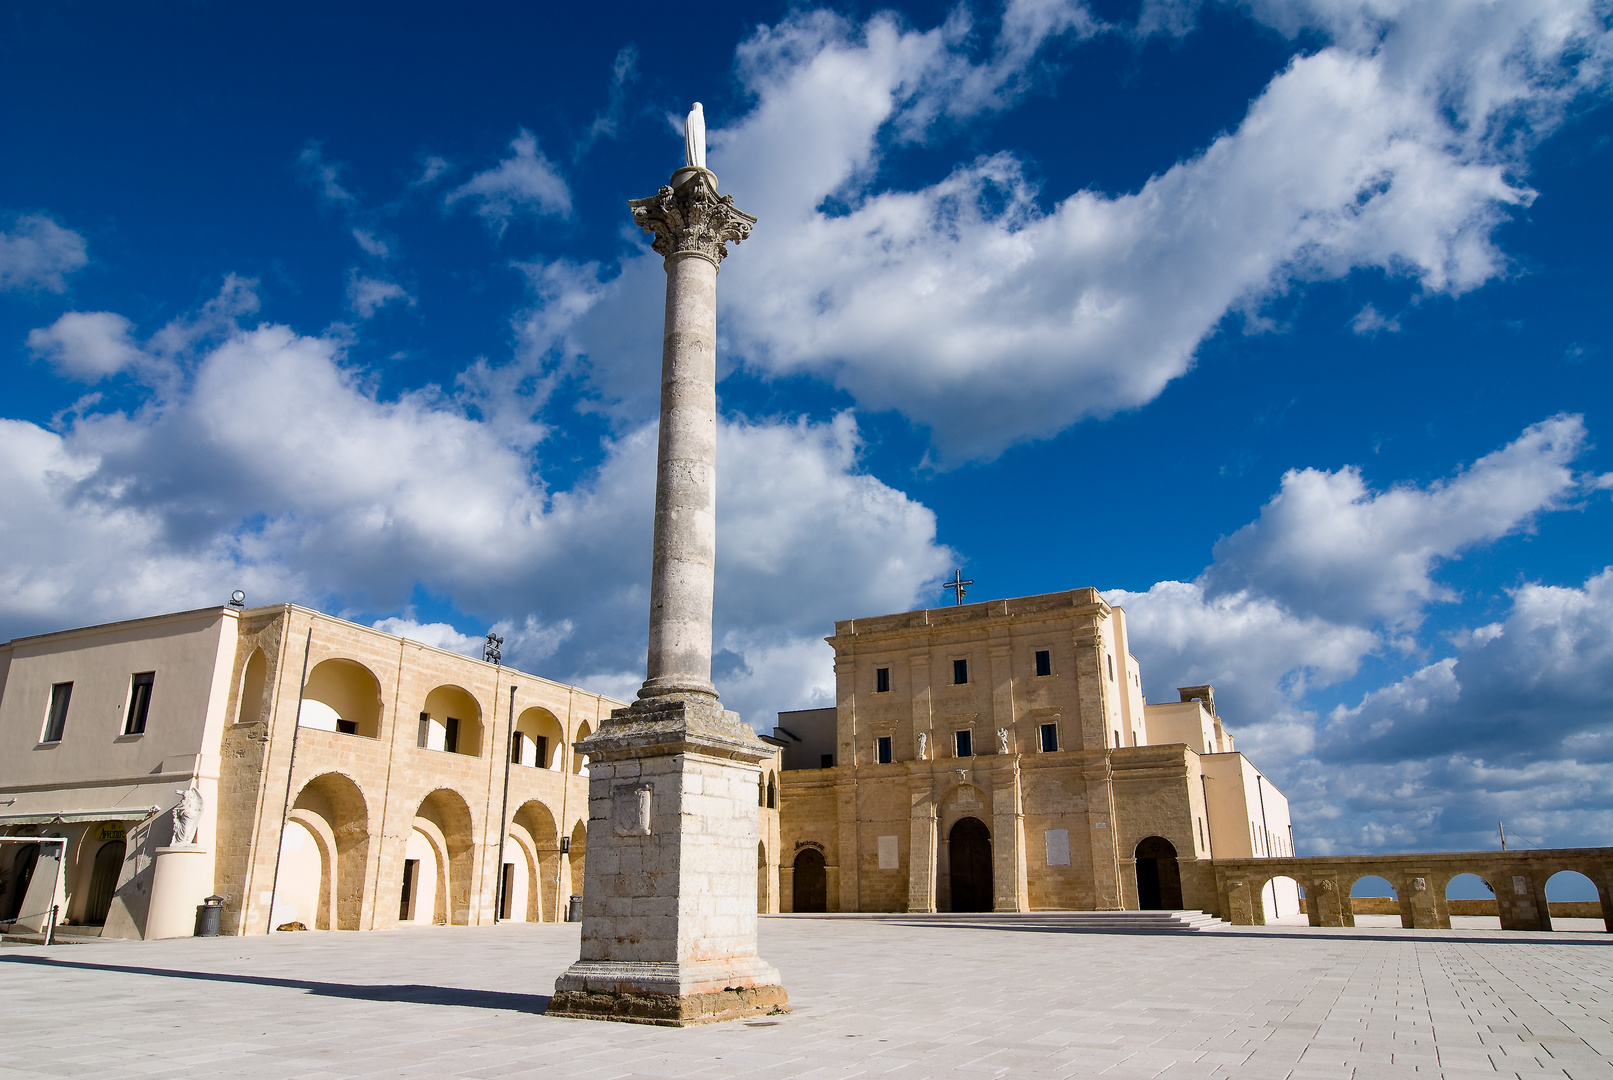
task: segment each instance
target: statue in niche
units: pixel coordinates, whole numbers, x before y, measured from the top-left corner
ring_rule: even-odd
[[[922,731],[916,734],[917,754],[917,758],[925,761],[927,754],[928,735]]]
[[[690,167],[706,168],[706,130],[702,104],[696,101],[686,118],[685,131],[686,165]]]
[[[1009,730],[1005,727],[997,729],[998,748],[997,752],[1002,755],[1006,755],[1010,753],[1009,742]]]
[[[177,846],[194,844],[204,810],[204,798],[195,784],[179,792],[182,798],[172,811],[173,818],[172,845]]]

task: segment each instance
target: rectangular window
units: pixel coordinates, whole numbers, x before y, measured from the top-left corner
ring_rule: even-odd
[[[825,769],[830,769],[835,767],[834,754],[824,754],[820,756],[820,768]]]
[[[972,739],[971,732],[967,730],[955,732],[955,748],[957,757],[964,758],[972,756]]]
[[[889,764],[893,761],[892,738],[888,737],[878,737],[876,741],[876,752],[878,764]]]
[[[548,740],[546,736],[533,736],[532,741],[534,748],[534,755],[533,760],[535,767],[546,768],[548,764]]]
[[[429,712],[421,712],[419,715],[419,720],[417,740],[417,746],[420,748],[427,748],[429,739],[431,719]]]
[[[1035,674],[1039,677],[1051,676],[1051,655],[1049,650],[1040,650],[1035,652]]]
[[[956,659],[953,662],[954,685],[961,685],[967,684],[968,680],[968,661],[965,659]]]
[[[57,683],[52,686],[49,708],[42,742],[49,743],[59,742],[62,738],[73,686],[73,682]]]
[[[447,717],[445,722],[444,751],[451,753],[456,753],[460,728],[460,722],[457,718]]]
[[[1106,654],[1106,658],[1108,667],[1108,673],[1109,681],[1114,682],[1115,680],[1115,672],[1112,654]]]
[[[517,732],[512,735],[511,750],[511,764],[522,764],[523,760],[523,745],[524,737],[521,732]]]
[[[890,691],[890,668],[878,668],[875,673],[876,677],[875,693],[885,693]]]
[[[350,735],[357,735],[357,722],[338,718],[336,722],[336,728],[339,733]]]
[[[1056,723],[1040,724],[1040,734],[1041,748],[1043,752],[1056,752],[1058,748],[1057,727]]]
[[[143,734],[146,728],[154,683],[154,672],[135,673],[131,678],[131,685],[128,708],[123,734],[128,735]]]

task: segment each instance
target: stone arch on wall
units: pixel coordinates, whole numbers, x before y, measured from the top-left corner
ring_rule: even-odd
[[[563,906],[560,899],[562,857],[559,848],[559,835],[555,817],[547,805],[538,800],[530,800],[518,808],[512,819],[512,833],[523,834],[531,845],[535,861],[533,875],[528,893],[527,921],[556,921]]]
[[[766,808],[771,809],[777,809],[778,805],[776,772],[769,770],[767,774],[766,789]]]
[[[950,907],[951,911],[980,912],[992,910],[994,905],[994,878],[990,829],[979,817],[963,816],[956,820],[947,832]]]
[[[424,722],[427,726],[427,748],[480,757],[483,738],[482,711],[479,701],[464,688],[453,684],[444,684],[436,687],[428,694],[421,708]]]
[[[449,923],[448,863],[445,839],[437,825],[426,819],[417,816],[413,821],[404,849],[403,879],[400,883],[400,922],[431,925],[440,925]]]
[[[380,738],[382,699],[379,680],[367,666],[347,658],[331,658],[322,661],[313,668],[303,689],[303,701],[299,717],[299,725],[371,738]]]
[[[290,817],[301,822],[327,850],[323,850],[319,909],[329,929],[356,930],[360,928],[370,847],[369,819],[367,801],[361,789],[350,777],[338,772],[329,772],[313,778],[303,785],[292,805]]]
[[[443,901],[443,915],[446,922],[455,925],[469,925],[474,877],[475,851],[473,821],[467,802],[458,792],[448,788],[438,788],[423,798],[416,812],[416,828],[423,822],[432,826],[441,838],[444,880],[440,880],[438,889]],[[422,829],[428,836],[430,831]]]
[[[827,868],[823,853],[815,848],[809,847],[799,851],[794,859],[792,881],[792,911],[798,913],[818,913],[827,911]]]
[[[580,775],[587,775],[587,755],[578,752],[573,748],[572,753],[571,772]],[[592,732],[591,725],[585,721],[579,725],[574,742],[579,742],[588,737]]]
[[[263,721],[266,711],[267,671],[267,659],[262,647],[254,647],[244,667],[239,687],[236,723],[254,723]]]
[[[565,770],[565,739],[563,725],[553,713],[541,707],[533,707],[520,712],[516,724],[516,733],[521,737],[518,758],[512,757],[514,763],[536,768]],[[538,742],[542,739],[542,752],[538,752]]]
[[[770,905],[768,859],[766,843],[761,841],[758,848],[757,873],[758,880],[757,891],[757,910],[759,914],[768,914],[771,909]]]
[[[581,895],[584,891],[585,879],[585,863],[587,836],[587,822],[579,820],[573,827],[569,854],[567,858],[571,884],[571,894]]]
[[[1169,840],[1158,836],[1149,836],[1140,841],[1135,849],[1135,869],[1139,910],[1181,910],[1183,901],[1177,850]]]

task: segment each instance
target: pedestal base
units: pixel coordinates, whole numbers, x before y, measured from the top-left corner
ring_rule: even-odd
[[[580,960],[557,980],[555,993],[545,1014],[552,1016],[681,1027],[789,1012],[788,995],[778,981],[778,972],[759,958],[738,961],[673,963]]]
[[[194,845],[176,845],[157,848],[147,920],[143,937],[148,940],[193,936],[197,908],[214,889],[214,861],[210,848]]]

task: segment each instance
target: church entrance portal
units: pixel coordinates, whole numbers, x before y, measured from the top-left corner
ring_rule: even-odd
[[[115,840],[103,844],[97,852],[94,860],[91,883],[82,920],[86,925],[104,925],[121,871],[126,851],[125,842]]]
[[[956,912],[984,912],[993,909],[993,883],[990,833],[984,823],[974,817],[964,817],[954,824],[949,834],[949,851],[951,895],[951,909]]]
[[[812,848],[806,848],[797,855],[794,863],[793,884],[793,911],[798,913],[805,912],[827,912],[827,885],[826,864],[823,854]]]
[[[1182,893],[1176,849],[1169,841],[1156,836],[1146,838],[1139,843],[1135,852],[1136,873],[1139,908],[1143,910],[1180,910],[1182,906]]]

